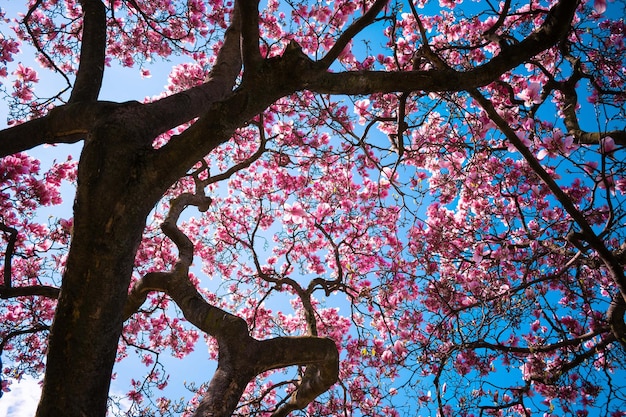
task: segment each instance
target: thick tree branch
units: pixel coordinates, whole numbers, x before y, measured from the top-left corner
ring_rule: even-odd
[[[36,285],[32,286],[8,287],[0,287],[0,299],[6,299],[25,296],[41,296],[53,299],[57,299],[61,290],[57,287],[48,286],[44,285]]]
[[[106,12],[104,4],[99,0],[80,0],[83,11],[83,18],[82,41],[79,66],[76,79],[69,101],[70,103],[77,102],[87,102],[96,101],[98,97],[102,83],[105,63],[106,41]]]
[[[241,18],[239,10],[239,0],[234,5],[231,24],[226,31],[223,44],[217,55],[215,63],[203,84],[145,105],[145,117],[150,118],[154,136],[187,122],[206,113],[214,103],[222,99],[232,92],[242,67],[241,44]]]
[[[162,230],[177,246],[179,253],[179,261],[172,271],[149,273],[135,283],[128,297],[124,312],[124,319],[130,317],[144,302],[150,291],[166,292],[181,309],[185,318],[199,329],[216,338],[219,348],[218,368],[205,395],[195,414],[201,416],[231,416],[248,382],[258,374],[268,370],[294,365],[307,366],[301,381],[287,402],[276,411],[276,416],[286,416],[291,410],[303,408],[337,381],[339,358],[335,343],[330,339],[314,337],[283,337],[262,341],[250,337],[246,321],[206,302],[189,279],[188,274],[193,257],[193,243],[176,225],[183,210],[190,205],[196,206],[202,211],[206,210],[211,200],[204,193],[204,187],[209,180],[199,181],[199,173],[207,167],[202,166],[194,175],[196,182],[196,194],[184,193],[173,199],[167,216],[162,225]]]
[[[339,360],[337,348],[332,340],[323,338],[303,337],[305,338],[278,338],[267,341],[269,346],[261,346],[262,351],[268,350],[282,355],[282,365],[273,367],[281,367],[298,364],[307,364],[306,369],[297,388],[292,394],[287,402],[281,406],[273,413],[271,417],[286,417],[291,411],[304,408],[316,398],[325,392],[337,381],[339,368]],[[279,355],[274,355],[279,360]],[[291,359],[291,364],[287,361]]]
[[[468,90],[489,84],[500,75],[514,68],[562,40],[567,34],[578,3],[576,0],[561,0],[550,11],[541,27],[519,43],[509,46],[497,56],[488,62],[469,71],[441,70],[401,72],[364,71],[320,74],[306,81],[304,88],[320,93],[357,95],[378,92],[419,91],[457,91]]]
[[[242,53],[244,69],[244,78],[250,75],[254,76],[262,60],[259,48],[259,21],[258,10],[259,0],[249,0],[247,1],[239,1],[238,5],[241,16],[241,23]]]
[[[6,156],[30,149],[44,144],[75,143],[84,139],[97,122],[104,119],[116,109],[125,105],[109,102],[94,102],[92,103],[80,103],[62,106],[52,109],[46,116],[23,123],[4,130],[0,131],[0,157]]]

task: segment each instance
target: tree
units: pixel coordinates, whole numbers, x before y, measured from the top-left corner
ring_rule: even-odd
[[[129,392],[136,415],[181,413],[175,401],[154,396],[167,382],[165,373],[152,362],[167,350],[182,358],[205,336],[217,369],[184,413],[204,416],[257,415],[285,416],[298,409],[304,415],[415,415],[424,408],[445,415],[530,415],[537,412],[582,415],[595,408],[602,415],[623,415],[626,388],[618,373],[624,370],[626,287],[624,124],[624,19],[609,16],[605,1],[505,2],[415,1],[256,2],[33,0],[15,21],[3,12],[1,75],[11,121],[0,133],[3,272],[1,343],[5,377],[46,373],[37,416],[105,416],[113,365],[137,348],[150,373],[134,382]],[[104,71],[109,65],[138,66],[147,75],[152,62],[178,54],[192,61],[175,67],[163,96],[123,103],[99,101]],[[79,159],[57,163],[41,175],[39,162],[24,152],[43,144],[83,143]],[[36,95],[39,74],[27,64],[10,64],[25,43],[33,46],[38,63],[66,84],[47,99]],[[58,204],[63,180],[76,184],[73,216],[42,222],[37,207]],[[615,2],[615,16],[623,16],[624,4]],[[208,276],[220,283],[209,289]]]

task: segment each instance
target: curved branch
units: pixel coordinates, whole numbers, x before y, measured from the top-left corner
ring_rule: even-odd
[[[83,11],[83,21],[82,40],[78,72],[77,71],[76,80],[69,101],[70,103],[77,102],[89,102],[97,100],[101,87],[104,73],[106,46],[106,12],[104,4],[99,0],[80,0]]]
[[[190,205],[198,206],[203,212],[211,201],[204,193],[205,182],[198,180],[199,175],[206,166],[202,166],[194,175],[197,194],[184,193],[174,199],[162,227],[163,232],[176,244],[179,252],[179,261],[172,271],[149,273],[136,282],[130,292],[124,311],[124,319],[130,317],[144,302],[150,291],[166,292],[181,309],[185,318],[200,330],[216,338],[219,349],[218,367],[196,412],[198,416],[230,416],[236,407],[246,386],[252,378],[265,371],[295,365],[308,366],[300,382],[288,401],[276,411],[275,416],[286,416],[291,410],[303,408],[333,385],[338,377],[339,359],[337,347],[332,340],[313,336],[297,337],[280,337],[263,341],[259,341],[251,337],[245,320],[208,303],[198,291],[190,280],[188,274],[193,257],[193,243],[176,225],[182,211]]]
[[[304,408],[317,397],[328,390],[338,380],[339,364],[339,358],[337,348],[334,342],[330,339],[305,337],[306,338],[279,338],[270,340],[267,347],[278,350],[283,354],[283,364],[288,359],[292,359],[294,364],[307,364],[306,369],[297,388],[292,394],[287,402],[278,408],[271,416],[276,417],[286,417],[291,411]],[[290,366],[286,364],[281,366]]]
[[[232,166],[225,171],[216,175],[210,176],[207,181],[208,184],[213,184],[225,180],[229,178],[236,173],[248,167],[262,156],[266,150],[267,140],[265,133],[262,126],[260,124],[259,129],[260,140],[259,147],[251,156],[240,162]]]
[[[576,90],[576,84],[582,76],[578,63],[576,64],[575,71],[575,75],[565,82],[557,83],[557,88],[563,95],[563,120],[569,134],[573,136],[576,142],[580,144],[592,144],[599,145],[602,139],[608,136],[612,137],[615,143],[626,146],[626,130],[617,130],[606,132],[588,132],[581,129],[576,112],[578,104],[578,96]]]
[[[42,0],[37,0],[29,9],[23,20],[23,22],[30,37],[34,47],[45,59],[50,66],[66,80],[67,86],[63,91],[65,91],[71,87],[71,83],[66,73],[62,71],[50,56],[42,47],[39,41],[39,37],[34,34],[29,23],[32,16],[35,11],[43,2]]]
[[[36,325],[31,328],[20,330],[11,331],[4,337],[0,343],[0,356],[3,351],[6,344],[11,339],[18,336],[25,334],[30,334],[39,332],[49,330],[49,326],[45,325]]]
[[[54,299],[58,299],[60,289],[56,287],[40,285],[17,287],[12,287],[12,258],[14,254],[16,239],[17,241],[17,230],[0,222],[0,231],[7,233],[9,236],[5,252],[4,261],[3,278],[3,282],[0,286],[0,298],[5,299],[23,296],[42,296]]]
[[[501,27],[505,20],[508,14],[510,8],[511,0],[505,0],[505,1],[502,7],[502,11],[499,14],[497,21],[488,29],[483,33],[483,37],[487,39],[492,39],[495,35],[496,39],[497,37],[496,33],[500,26]]]

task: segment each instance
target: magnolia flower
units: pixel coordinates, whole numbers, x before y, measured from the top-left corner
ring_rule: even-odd
[[[530,83],[529,86],[520,93],[519,96],[524,102],[525,106],[530,107],[534,104],[537,104],[541,102],[541,85],[538,83]]]
[[[601,148],[601,150],[603,154],[608,154],[612,152],[616,149],[616,146],[613,138],[609,136],[607,136],[600,140]]]
[[[302,224],[304,221],[304,217],[306,213],[302,206],[299,202],[295,202],[293,205],[287,204],[284,205],[284,219],[286,223]]]

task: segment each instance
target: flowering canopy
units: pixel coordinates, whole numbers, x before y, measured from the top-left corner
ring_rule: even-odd
[[[478,2],[467,0],[259,1],[30,0],[19,15],[0,10],[0,86],[10,121],[0,133],[0,223],[3,272],[0,337],[4,386],[26,374],[45,377],[37,416],[105,416],[114,362],[140,359],[148,371],[132,379],[126,398],[132,415],[405,416],[432,413],[443,415],[588,415],[625,416],[626,282],[625,70],[623,2],[573,0]],[[137,67],[144,78],[174,55],[185,61],[173,67],[164,93],[138,102],[99,101],[104,73],[111,66]],[[209,350],[187,402],[167,397],[169,370],[161,359],[167,353],[181,359],[205,343]],[[82,142],[80,157],[54,162],[48,170],[27,152],[39,145]],[[41,207],[60,204],[67,184],[75,185],[74,212],[42,219]],[[62,85],[49,95],[38,92],[44,75],[56,74]],[[38,66],[20,57],[32,50]]]

